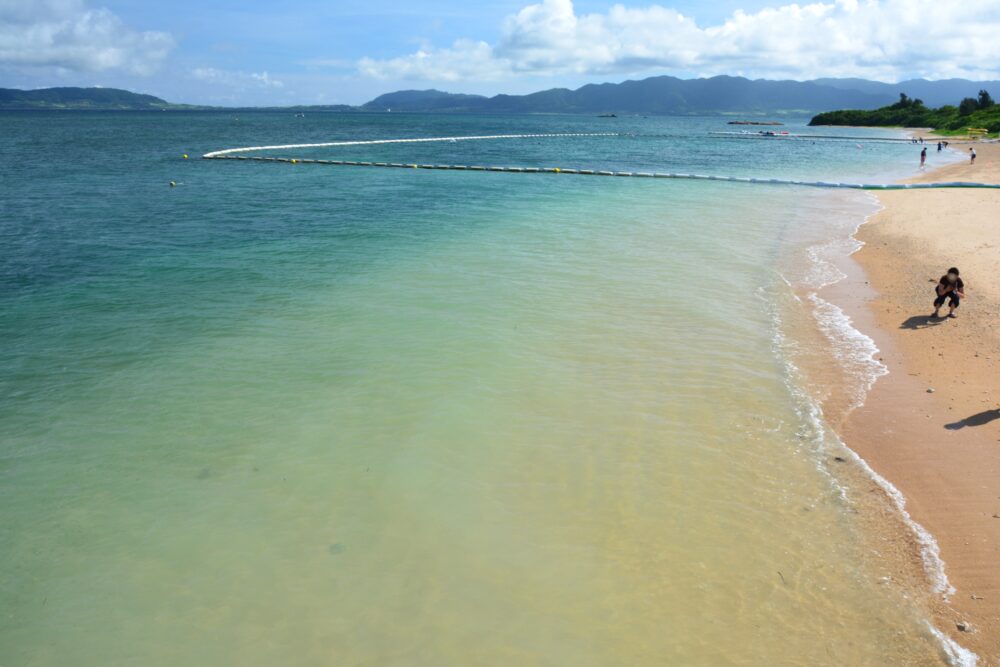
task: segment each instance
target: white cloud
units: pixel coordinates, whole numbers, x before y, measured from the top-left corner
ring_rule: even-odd
[[[132,29],[113,13],[105,8],[88,8],[82,0],[0,0],[0,66],[27,69],[52,69],[64,71],[93,72],[120,70],[142,75],[152,72],[175,45],[172,36],[163,32],[143,32]]]
[[[198,80],[230,87],[242,89],[253,88],[284,88],[284,82],[274,79],[265,71],[259,73],[225,70],[208,67],[202,67],[192,70],[191,75]]]
[[[448,81],[455,81],[473,79],[495,79],[502,78],[510,74],[510,63],[496,57],[494,49],[484,42],[474,42],[470,40],[459,40],[449,49],[422,49],[411,55],[390,60],[378,61],[364,57],[359,63],[359,70],[363,75],[378,78],[418,79]]]
[[[571,0],[544,0],[506,18],[496,44],[461,39],[448,48],[425,48],[409,55],[383,60],[363,59],[357,64],[361,74],[372,78],[441,81],[509,79],[522,74],[541,76],[568,74],[626,74],[665,70],[710,75],[722,73],[775,77],[861,76],[889,80],[913,76],[994,78],[1000,75],[1000,0],[843,0],[779,6],[751,13],[737,11],[723,23],[704,27],[673,9],[657,5],[635,8],[616,5],[603,14],[577,15]]]

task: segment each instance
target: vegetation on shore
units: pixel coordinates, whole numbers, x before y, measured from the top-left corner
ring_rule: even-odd
[[[987,90],[981,90],[977,98],[968,97],[962,100],[958,106],[946,105],[936,109],[927,107],[922,100],[911,98],[901,92],[899,101],[892,105],[873,110],[844,110],[821,113],[811,119],[810,125],[929,127],[943,135],[966,135],[971,128],[988,130],[992,134],[1000,133],[1000,104],[996,104]]]

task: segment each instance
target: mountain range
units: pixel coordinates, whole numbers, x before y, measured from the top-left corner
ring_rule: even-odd
[[[972,81],[961,79],[931,81],[920,79],[889,83],[859,79],[818,79],[809,81],[771,80],[724,76],[694,79],[681,79],[669,76],[657,76],[640,80],[586,85],[577,89],[555,88],[525,95],[497,95],[490,97],[429,90],[403,90],[382,95],[360,106],[337,105],[282,107],[297,110],[376,112],[545,113],[683,115],[719,114],[804,115],[838,109],[875,109],[892,103],[903,93],[922,100],[929,106],[940,106],[967,97],[975,97],[982,88],[1000,95],[1000,81]],[[0,109],[174,110],[179,109],[223,109],[216,107],[172,104],[154,96],[107,88],[51,88],[36,90],[0,89]]]
[[[966,97],[975,97],[981,88],[991,88],[1000,91],[1000,81],[975,82],[961,79],[930,81],[919,79],[892,84],[861,79],[820,79],[802,82],[794,81],[752,80],[741,77],[720,76],[698,79],[680,79],[668,76],[660,76],[618,83],[589,84],[575,90],[556,88],[526,95],[498,95],[491,97],[452,94],[435,90],[394,92],[380,96],[360,107],[367,111],[477,112],[486,113],[610,113],[675,115],[749,113],[803,115],[842,108],[873,109],[895,102],[901,93],[924,100],[929,106],[939,106]]]

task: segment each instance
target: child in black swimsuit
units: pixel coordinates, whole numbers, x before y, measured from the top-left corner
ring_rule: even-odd
[[[934,308],[933,317],[940,317],[939,310],[946,300],[949,302],[949,312],[947,317],[953,318],[957,317],[954,312],[960,304],[960,299],[964,297],[964,283],[959,276],[959,270],[954,267],[948,269],[947,275],[942,276],[935,289],[936,297],[934,301]]]

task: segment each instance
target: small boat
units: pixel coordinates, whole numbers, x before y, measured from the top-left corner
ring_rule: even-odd
[[[597,116],[600,118],[617,118],[617,115],[614,113],[604,113]]]

